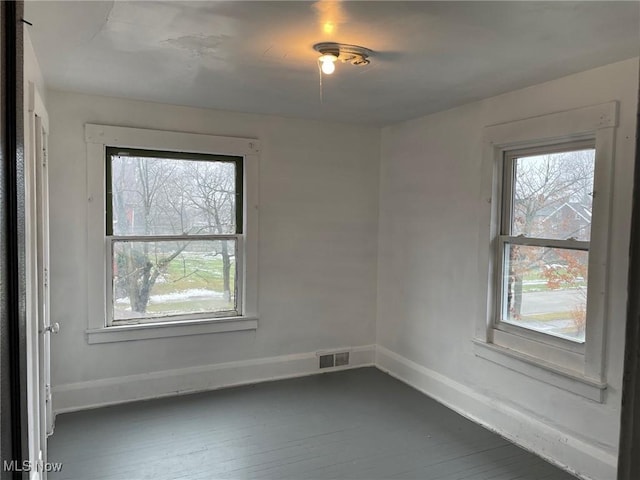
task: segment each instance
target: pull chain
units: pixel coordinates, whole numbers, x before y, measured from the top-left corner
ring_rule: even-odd
[[[321,64],[319,60],[318,62],[319,82],[319,90],[320,102],[322,105],[323,101],[323,88],[322,77],[323,77],[322,73]]]

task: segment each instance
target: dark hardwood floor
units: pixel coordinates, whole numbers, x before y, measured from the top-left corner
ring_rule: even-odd
[[[510,480],[569,480],[575,478],[468,420],[373,367],[313,376],[116,406],[57,416],[55,433],[49,441],[49,462],[64,462],[63,472],[49,474],[49,480],[126,480],[149,479],[161,480],[266,479],[339,479]]]

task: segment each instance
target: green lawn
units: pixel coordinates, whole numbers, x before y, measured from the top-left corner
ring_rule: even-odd
[[[165,271],[161,276],[161,280],[155,284],[152,290],[152,294],[164,294],[193,289],[205,289],[223,292],[223,264],[221,256],[215,256],[206,254],[189,252],[184,252],[170,262]],[[230,284],[233,285],[235,278],[235,262],[232,258],[230,273]]]

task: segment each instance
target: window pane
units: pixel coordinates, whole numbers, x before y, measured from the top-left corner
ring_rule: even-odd
[[[584,251],[555,248],[514,245],[505,245],[505,255],[504,276],[502,280],[502,321],[526,328],[584,343],[585,336],[588,252]]]
[[[522,234],[529,237],[560,239],[574,238],[578,240],[588,241],[590,237],[595,156],[595,149],[580,150],[515,158],[514,165],[513,212],[511,222],[511,234],[517,236]]]
[[[172,315],[208,312],[236,312],[236,239],[231,240],[163,241],[138,242],[132,241],[113,241],[113,320],[160,317]]]
[[[113,234],[118,236],[135,235],[236,234],[236,167],[233,161],[213,161],[127,156],[115,154],[111,156],[112,220]]]

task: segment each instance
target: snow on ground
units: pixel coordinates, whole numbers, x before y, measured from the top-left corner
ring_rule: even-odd
[[[188,290],[178,291],[165,294],[151,295],[149,302],[151,304],[157,304],[197,299],[224,298],[223,292],[221,292],[205,289],[190,289]],[[129,297],[125,297],[116,299],[116,304],[130,304],[130,300]]]
[[[151,295],[150,298],[150,303],[165,303],[202,298],[223,298],[224,294],[220,292],[204,289],[191,289],[182,291],[167,293],[169,294]]]

